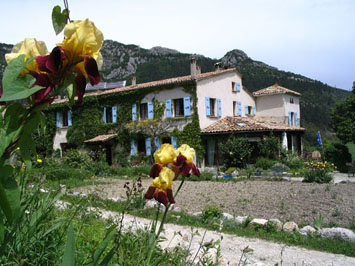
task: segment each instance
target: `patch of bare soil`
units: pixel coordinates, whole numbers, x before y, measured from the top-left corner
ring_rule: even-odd
[[[256,218],[264,218],[266,219],[277,218],[284,222],[291,220],[301,224],[313,224],[313,219],[321,215],[324,219],[324,224],[328,224],[342,226],[347,226],[353,221],[355,221],[355,183],[339,184],[314,184],[298,182],[256,181],[234,182],[192,182],[186,181],[176,199],[176,206],[188,212],[193,212],[202,211],[206,205],[214,205],[226,212],[238,216],[242,216],[247,215]],[[95,191],[103,198],[118,197],[125,198],[125,193],[124,184],[128,181],[124,180],[111,179],[109,184],[100,185],[78,188],[74,190],[86,193],[91,193]],[[147,189],[152,180],[143,180],[143,187]],[[178,189],[179,181],[174,181],[174,189]]]

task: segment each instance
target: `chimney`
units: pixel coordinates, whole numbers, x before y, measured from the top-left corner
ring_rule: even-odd
[[[222,63],[220,62],[216,62],[218,63],[215,63],[214,67],[215,65],[215,71],[218,71],[222,70]]]
[[[134,86],[136,85],[136,76],[131,76],[131,85]]]
[[[191,75],[192,79],[195,79],[197,74],[197,66],[196,59],[195,57],[191,57],[190,61],[190,65]]]

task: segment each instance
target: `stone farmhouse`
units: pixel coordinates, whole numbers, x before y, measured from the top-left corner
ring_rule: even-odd
[[[251,93],[242,85],[242,76],[236,68],[222,69],[220,64],[216,64],[216,71],[203,73],[193,57],[190,65],[191,71],[190,75],[138,84],[133,77],[131,86],[108,88],[86,93],[84,97],[84,105],[70,110],[67,103],[67,99],[58,99],[54,101],[51,111],[56,116],[56,130],[53,141],[53,150],[59,149],[62,153],[68,146],[67,132],[76,124],[76,115],[95,105],[102,118],[100,122],[106,126],[106,131],[98,135],[84,140],[87,149],[93,149],[98,146],[105,148],[108,162],[112,164],[115,152],[125,147],[127,154],[134,156],[138,154],[150,155],[163,143],[170,143],[175,146],[181,145],[179,134],[184,131],[187,124],[197,129],[196,141],[200,140],[203,151],[199,161],[202,166],[212,166],[218,164],[218,143],[223,140],[231,134],[247,138],[254,145],[271,134],[277,136],[285,149],[300,155],[302,151],[302,141],[301,137],[305,130],[300,125],[300,93],[291,90],[276,84],[261,90]],[[156,118],[156,110],[160,103],[163,107],[162,122],[167,124],[166,133],[154,136],[142,134],[130,134],[125,131],[120,131],[124,123],[137,123],[147,120],[152,120]],[[194,146],[194,140],[189,144]],[[121,142],[116,140],[121,137]],[[121,144],[124,137],[125,143]]]

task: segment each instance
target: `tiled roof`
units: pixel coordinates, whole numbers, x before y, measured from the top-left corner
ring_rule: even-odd
[[[300,96],[301,94],[298,92],[288,89],[277,84],[275,84],[273,85],[268,87],[254,92],[253,95],[255,96],[259,96],[277,94],[283,94],[287,93],[296,95]]]
[[[209,126],[202,130],[201,129],[201,134],[226,133],[236,132],[265,131],[304,131],[305,128],[294,126],[289,126],[276,121],[265,119],[253,117],[226,117],[221,119]]]
[[[106,135],[100,135],[88,140],[83,141],[86,143],[105,142],[114,138],[118,135],[116,134],[108,134]]]
[[[208,72],[196,75],[196,79],[192,79],[191,75],[177,77],[161,80],[144,83],[116,88],[103,91],[93,92],[85,94],[83,97],[104,95],[113,93],[126,91],[156,87],[170,85],[176,85],[189,83],[201,80],[226,73],[235,72],[242,76],[235,67],[228,69],[220,70],[212,72]],[[54,100],[53,104],[63,103],[69,101],[66,97],[65,99],[60,99]]]

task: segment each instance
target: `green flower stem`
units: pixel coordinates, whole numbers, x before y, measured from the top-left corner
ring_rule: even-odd
[[[153,253],[154,248],[161,233],[163,229],[163,226],[165,222],[167,215],[169,209],[171,205],[171,203],[169,203],[166,207],[157,233],[154,238],[154,240],[150,248],[150,250],[147,261],[148,265],[150,264],[151,257]],[[175,194],[174,193],[174,198],[177,196],[185,180],[185,177],[183,177],[181,182]],[[157,213],[156,219],[156,223],[154,227],[154,231],[155,233],[155,228],[156,226],[160,208],[158,208]]]

